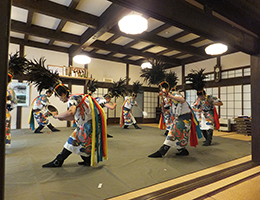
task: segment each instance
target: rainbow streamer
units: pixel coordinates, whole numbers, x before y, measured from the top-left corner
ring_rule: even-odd
[[[219,118],[215,105],[214,108],[214,120],[215,126],[217,130],[220,128]]]
[[[162,113],[161,114],[159,122],[158,128],[164,130],[166,129],[166,125],[164,117]]]
[[[99,146],[100,148],[100,153],[99,160],[102,161],[102,157],[105,157],[103,158],[107,159],[107,139],[106,141],[107,135],[106,116],[104,111],[100,105],[95,100],[92,96],[91,98],[92,98],[94,103],[100,114],[101,118],[100,128],[101,128],[100,141],[99,141],[101,145]]]
[[[28,121],[30,129],[33,131],[35,129],[35,125],[33,113],[33,107],[34,103],[39,96],[37,96],[33,101],[31,105],[30,113]]]
[[[92,141],[91,160],[91,166],[95,166],[95,151],[97,146],[97,162],[103,161],[102,160],[103,156],[106,160],[107,158],[107,134],[106,119],[105,114],[103,110],[100,105],[96,102],[94,98],[88,95],[87,95],[90,105],[92,112],[91,111],[92,119]],[[101,118],[100,124],[101,128],[100,136],[98,130],[99,124],[98,115],[98,111],[99,111]]]
[[[190,138],[190,146],[192,146],[196,147],[198,145],[198,141],[197,138],[202,138],[202,136],[199,124],[196,118],[196,116],[193,110],[188,103],[189,102],[186,102],[188,105],[190,109],[192,115],[191,119],[191,123]]]

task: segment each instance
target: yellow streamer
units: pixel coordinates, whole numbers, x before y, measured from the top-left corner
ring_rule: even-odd
[[[89,101],[91,109],[92,119],[92,143],[91,158],[91,165],[92,167],[95,166],[95,147],[96,137],[95,132],[96,134],[96,128],[95,123],[96,125],[95,119],[95,115],[94,106],[92,100],[90,96],[88,96]]]

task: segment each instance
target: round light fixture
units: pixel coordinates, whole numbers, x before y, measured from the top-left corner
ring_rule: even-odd
[[[146,63],[142,63],[141,68],[143,69],[147,69],[145,68],[151,69],[152,68],[152,64],[149,62],[144,62]]]
[[[119,30],[127,34],[139,34],[143,32],[148,29],[148,24],[147,20],[143,17],[139,15],[128,15],[124,17],[118,22]]]
[[[73,61],[78,64],[89,64],[91,62],[91,58],[85,55],[77,55],[73,57]]]
[[[225,45],[221,43],[214,43],[216,44],[212,44],[206,47],[205,50],[206,54],[211,55],[219,55],[225,53],[228,49],[227,45]]]

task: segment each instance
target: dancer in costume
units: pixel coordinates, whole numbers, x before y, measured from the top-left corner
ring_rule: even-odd
[[[48,117],[52,115],[48,112],[47,107],[50,103],[48,98],[52,97],[53,91],[49,89],[44,93],[46,94],[41,94],[34,99],[32,103],[31,112],[31,114],[29,118],[29,122],[31,130],[35,130],[34,123],[33,115],[39,126],[38,127],[34,132],[35,133],[43,133],[41,130],[47,125],[48,128],[53,132],[57,132],[61,131],[57,129],[50,123],[49,122]]]
[[[177,77],[175,72],[170,71],[170,72],[165,74],[165,77],[166,81],[164,81],[159,84],[158,85],[160,89],[159,95],[161,100],[161,104],[159,105],[161,108],[162,112],[161,117],[159,121],[159,128],[162,129],[166,129],[166,131],[164,134],[166,137],[171,129],[172,122],[173,122],[171,118],[171,113],[170,108],[172,104],[172,100],[171,99],[166,97],[165,94],[167,94],[173,92],[174,92],[175,89],[174,89],[177,83],[178,78]],[[162,87],[162,84],[168,84],[167,88],[166,86]]]
[[[7,86],[7,93],[6,110],[6,127],[5,131],[6,137],[6,147],[10,147],[11,143],[11,115],[10,111],[12,111],[14,107],[17,103],[17,98],[15,92],[11,87]],[[11,82],[12,78],[12,77],[11,73],[8,73],[8,85]]]
[[[112,86],[108,88],[108,93],[106,94],[102,97],[96,97],[95,99],[100,105],[103,109],[105,107],[111,110],[114,110],[117,104],[115,102],[111,102],[111,100],[113,97],[117,98],[121,96],[123,97],[127,92],[126,87],[125,89],[127,79],[123,79],[119,78],[121,79],[117,82],[114,82]],[[109,134],[107,134],[108,139],[109,138],[112,138],[113,136]]]
[[[69,121],[75,120],[77,127],[70,136],[64,146],[60,154],[58,154],[54,160],[48,163],[43,165],[42,167],[61,167],[66,158],[73,153],[80,155],[83,161],[78,163],[80,165],[90,166],[95,166],[95,151],[97,156],[97,162],[103,161],[103,156],[106,160],[107,156],[107,150],[106,119],[105,114],[103,110],[93,97],[88,94],[70,94],[69,89],[62,84],[57,73],[52,73],[44,67],[44,63],[41,58],[39,62],[35,61],[31,62],[30,81],[34,83],[39,91],[43,89],[50,89],[52,88],[58,98],[63,102],[67,102],[67,111],[53,116],[55,119]],[[41,73],[41,76],[37,75]]]
[[[218,128],[219,130],[219,124],[218,115],[215,106],[219,106],[223,105],[222,101],[218,98],[211,95],[207,95],[204,89],[205,85],[205,81],[204,80],[206,77],[203,73],[205,69],[201,69],[200,71],[192,70],[192,72],[188,74],[187,80],[192,82],[192,87],[197,90],[197,96],[198,96],[197,100],[193,103],[192,107],[194,111],[197,115],[200,125],[200,128],[202,132],[205,139],[204,143],[203,141],[203,146],[210,146],[212,142],[214,126],[215,125],[217,130]]]
[[[5,131],[6,137],[6,147],[10,147],[11,143],[11,115],[10,111],[12,111],[17,103],[17,98],[15,92],[12,88],[8,86],[11,81],[12,81],[13,75],[20,75],[24,73],[25,70],[26,72],[27,66],[27,60],[25,57],[21,56],[18,55],[18,52],[15,53],[17,54],[12,55],[12,54],[8,57],[10,57],[9,61],[8,78],[7,90],[6,103],[6,127]]]
[[[162,87],[162,91],[166,97],[172,100],[171,109],[170,107],[171,113],[171,119],[172,123],[171,128],[163,144],[158,151],[148,156],[149,157],[154,158],[163,157],[172,146],[178,150],[177,156],[185,156],[190,154],[186,148],[190,137],[190,145],[196,147],[197,143],[198,144],[196,132],[196,123],[197,125],[197,129],[199,132],[198,125],[196,119],[191,111],[190,107],[186,101],[181,95],[180,93],[176,92],[169,93],[169,85],[165,80],[160,86]],[[200,132],[198,134],[199,139],[201,136]],[[190,130],[192,126],[192,130]],[[191,131],[191,135],[190,132]]]
[[[152,67],[143,69],[142,70],[141,78],[142,76],[146,82],[147,81],[149,85],[155,84],[158,85],[159,90],[159,96],[160,102],[159,107],[161,107],[161,114],[158,127],[163,130],[167,129],[166,130],[164,134],[166,136],[167,136],[171,128],[172,124],[170,106],[171,108],[172,101],[171,99],[166,97],[167,96],[164,95],[169,93],[170,88],[174,87],[177,83],[177,77],[175,73],[170,71],[167,75],[165,69],[165,63],[159,60],[155,59],[154,59],[149,60],[149,61]],[[165,90],[165,87],[161,87],[161,84],[168,84],[168,85]]]
[[[170,110],[172,102],[170,98],[167,98],[166,94],[169,93],[169,87],[166,88],[168,89],[164,89],[164,87],[162,87],[162,84],[166,84],[165,80],[164,82],[162,82],[158,85],[160,89],[159,95],[161,102],[159,106],[160,108],[161,106],[161,116],[159,122],[159,128],[164,130],[165,128],[166,130],[164,134],[166,136],[167,136],[171,128],[172,123],[171,114],[171,110]]]
[[[129,129],[127,128],[131,125],[134,125],[135,129],[141,129],[136,123],[136,121],[131,111],[131,110],[133,107],[134,106],[138,106],[137,102],[135,100],[137,96],[138,93],[142,93],[141,87],[142,83],[141,85],[139,81],[137,81],[133,83],[133,85],[132,96],[128,97],[125,97],[125,100],[122,106],[122,109],[120,122],[120,126],[124,128],[125,129]]]

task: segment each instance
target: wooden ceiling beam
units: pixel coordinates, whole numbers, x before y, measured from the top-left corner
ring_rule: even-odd
[[[113,36],[109,38],[109,39],[105,41],[106,44],[110,44],[111,43],[120,37],[119,35],[113,35]]]
[[[156,58],[161,60],[164,62],[168,63],[179,64],[181,63],[180,60],[176,59],[169,59],[168,57],[164,56],[157,57],[156,54],[151,53],[147,52],[144,53],[138,50],[134,49],[126,49],[122,46],[114,44],[107,44],[107,46],[104,42],[100,41],[97,40],[97,41],[93,43],[90,47],[96,48],[113,52],[118,53],[120,53],[135,56],[139,56],[143,57],[147,59],[152,58]]]
[[[36,12],[50,16],[60,19],[64,19],[64,20],[83,25],[94,29],[98,27],[99,19],[98,17],[81,11],[77,10],[70,11],[67,7],[53,2],[44,0],[45,1],[25,0],[13,0],[11,5],[30,10],[31,9]]]
[[[248,30],[251,31],[259,36],[260,36],[260,27],[255,25],[260,23],[260,5],[259,1],[244,1],[238,0],[234,1],[230,0],[221,1],[209,0],[206,1],[202,0],[195,0],[200,3],[204,6],[209,6],[212,10],[225,17]]]
[[[61,47],[52,45],[53,46],[51,46],[47,44],[31,41],[27,41],[26,43],[23,39],[21,39],[10,37],[10,43],[12,43],[22,45],[38,48],[43,49],[55,51],[66,53],[68,53],[68,48]]]
[[[115,3],[145,14],[158,20],[171,24],[184,30],[186,30],[214,41],[218,41],[226,43],[230,46],[248,54],[259,54],[259,46],[258,39],[245,31],[242,30],[235,27],[230,26],[230,24],[214,16],[209,14],[187,2],[182,0],[164,0],[162,4],[161,1],[145,0],[140,1],[138,0],[109,0],[114,3]],[[239,13],[241,11],[235,10]]]
[[[141,65],[141,63],[136,61],[130,60],[127,58],[121,58],[113,57],[109,57],[106,55],[99,54],[95,53],[89,53],[89,56],[91,56],[91,58],[95,58],[100,59],[107,60],[115,62],[126,63],[134,65]]]
[[[68,10],[73,11],[71,10],[75,10],[78,5],[80,1],[81,0],[72,0],[69,6],[68,5]]]
[[[185,45],[183,43],[172,40],[167,39],[169,38],[164,38],[160,36],[156,35],[152,35],[148,33],[144,33],[137,35],[132,35],[123,33],[117,28],[119,27],[112,27],[114,28],[108,31],[116,35],[120,35],[120,34],[125,37],[126,37],[139,41],[149,42],[159,46],[162,46],[166,48],[173,48],[176,50],[188,53],[202,57],[206,58],[208,56],[204,53],[206,52],[201,51],[196,48],[191,46]]]
[[[97,29],[96,30],[90,29],[89,29],[85,32],[81,38],[81,42],[80,45],[75,46],[75,45],[72,46],[69,51],[72,56],[78,53],[83,49],[89,46],[94,42],[102,35],[105,33],[115,25],[116,25],[121,18],[126,15],[130,13],[130,10],[116,4],[113,4],[100,16],[99,21],[99,25]]]
[[[77,46],[80,42],[80,38],[81,37],[66,33],[56,33],[56,31],[54,30],[45,28],[38,26],[33,25],[29,27],[25,23],[17,21],[11,20],[11,29],[12,31],[26,34],[51,39],[72,44],[77,44]]]

